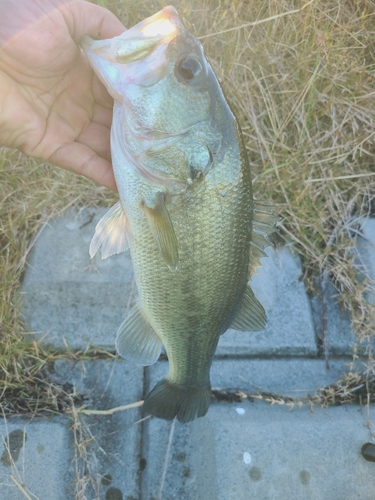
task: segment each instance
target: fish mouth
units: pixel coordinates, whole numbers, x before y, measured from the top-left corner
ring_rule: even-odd
[[[134,26],[120,35],[111,39],[101,40],[94,40],[90,36],[86,35],[82,37],[80,44],[86,54],[94,54],[104,56],[108,59],[122,64],[134,62],[145,57],[155,49],[161,42],[169,43],[177,34],[179,30],[183,27],[176,10],[173,6],[167,6],[157,13]]]
[[[152,16],[146,19],[134,27],[136,28],[147,37],[163,37],[173,35],[175,35],[177,30],[182,27],[182,25],[177,13],[176,9],[172,6],[167,6],[159,12]]]
[[[96,74],[116,101],[123,102],[124,95],[129,84],[136,84],[144,87],[152,85],[159,81],[166,74],[167,67],[166,51],[171,41],[183,30],[183,26],[174,7],[168,6],[152,16],[142,21],[120,35],[111,39],[101,40],[95,40],[87,35],[82,38],[80,44]]]

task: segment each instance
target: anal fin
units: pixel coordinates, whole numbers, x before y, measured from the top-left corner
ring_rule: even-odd
[[[266,315],[263,307],[257,299],[249,286],[247,286],[240,309],[238,311],[230,327],[238,331],[255,331],[264,330],[266,323]]]
[[[153,364],[158,360],[161,350],[162,343],[145,317],[140,307],[137,303],[130,311],[128,315],[118,330],[116,340],[116,347],[119,355],[125,358],[130,357],[138,363],[142,365],[149,365]]]

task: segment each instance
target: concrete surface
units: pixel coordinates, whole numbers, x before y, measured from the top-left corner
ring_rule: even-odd
[[[74,482],[74,474],[70,467],[74,452],[72,436],[69,430],[70,424],[70,419],[66,417],[57,417],[52,420],[31,420],[20,417],[13,417],[6,420],[0,420],[0,500],[25,500],[26,496],[21,488],[32,498],[58,500],[65,500],[72,497],[70,487]]]
[[[73,428],[78,425],[76,421],[72,422],[68,417],[49,420],[38,418],[30,422],[22,418],[0,421],[0,432],[3,439],[3,446],[0,467],[0,499],[9,500],[25,498],[10,476],[16,474],[19,483],[41,500],[65,500],[73,497],[77,467],[81,472],[80,477],[91,476],[93,480],[87,481],[86,494],[88,499],[101,498],[108,500],[116,500],[116,495],[124,499],[138,498],[140,476],[139,472],[141,456],[141,425],[135,423],[141,418],[140,408],[133,408],[108,415],[80,415],[80,421],[86,428],[77,428],[76,437],[88,458],[86,467],[82,459],[72,460],[76,451],[74,441]],[[76,392],[84,399],[75,406],[102,411],[120,407],[142,399],[143,383],[143,368],[128,361],[109,361],[101,360],[78,363],[58,360],[50,368],[50,379],[72,391],[75,386]],[[2,496],[2,483],[6,486],[6,496]],[[108,499],[108,490],[113,497]]]
[[[290,411],[287,405],[270,405],[263,401],[238,403],[213,402],[206,416],[186,425],[147,418],[139,407],[110,414],[81,415],[81,440],[85,445],[89,465],[82,469],[89,480],[81,500],[159,500],[180,499],[229,500],[233,499],[280,500],[373,500],[375,464],[364,459],[360,452],[363,444],[374,439],[371,433],[372,408],[352,406],[309,409],[308,405]],[[290,397],[299,400],[327,385],[334,383],[347,371],[352,360],[352,345],[355,340],[347,313],[342,314],[333,295],[328,296],[328,332],[330,351],[330,370],[326,370],[324,359],[316,341],[320,331],[321,303],[319,298],[308,297],[302,281],[300,263],[287,248],[269,250],[259,274],[253,277],[252,287],[267,311],[268,323],[263,332],[228,332],[221,338],[211,372],[212,386],[218,389],[228,389]],[[74,211],[45,228],[31,253],[22,291],[25,299],[25,316],[31,330],[57,348],[64,350],[63,335],[72,349],[84,349],[88,342],[113,349],[117,329],[126,313],[126,307],[134,301],[133,276],[129,258],[125,253],[102,262],[99,255],[90,263],[88,248],[96,223],[105,211],[82,210],[78,213]],[[5,440],[9,435],[14,463],[8,460],[4,443],[0,465],[0,500],[19,500],[26,498],[19,485],[34,499],[47,500],[72,499],[75,485],[73,423],[67,416],[49,420],[13,418],[0,422],[0,431]],[[50,380],[72,387],[84,398],[81,403],[95,410],[107,410],[140,400],[167,371],[169,365],[163,360],[145,369],[129,362],[98,360],[76,363],[58,360],[50,370]],[[362,260],[375,264],[375,254],[367,248]],[[356,367],[365,368],[360,358]]]
[[[64,217],[58,219],[44,228],[31,252],[22,288],[24,299],[24,315],[30,331],[34,332],[37,339],[44,337],[44,342],[60,348],[65,348],[63,337],[72,349],[85,349],[89,342],[95,345],[113,348],[116,333],[126,314],[126,306],[131,307],[136,296],[136,288],[133,283],[133,273],[129,253],[124,253],[102,260],[98,252],[92,262],[89,256],[89,245],[97,223],[107,210],[103,209],[96,211],[87,209],[82,211],[72,211]]]
[[[24,295],[24,315],[29,328],[39,338],[47,333],[45,342],[64,349],[63,337],[72,349],[85,349],[88,343],[113,349],[116,332],[124,318],[127,308],[133,304],[136,296],[131,261],[128,252],[102,260],[99,252],[90,263],[88,248],[97,223],[106,210],[95,211],[87,209],[79,212],[73,211],[44,228],[30,254],[28,271],[25,276],[22,291]],[[237,332],[230,330],[221,337],[216,354],[227,355],[317,355],[317,349],[309,301],[302,281],[300,264],[286,247],[276,250],[269,247],[267,251],[269,258],[262,259],[262,266],[252,278],[251,286],[266,310],[268,322],[265,330],[258,332]]]
[[[112,494],[122,495],[123,498],[138,498],[139,482],[139,471],[141,456],[141,425],[133,424],[141,418],[140,408],[134,408],[117,412],[112,415],[84,415],[80,420],[86,425],[89,432],[94,437],[87,446],[87,452],[91,465],[85,472],[93,476],[94,480],[88,485],[87,494],[89,499],[103,496],[108,493],[107,482],[112,489]],[[143,389],[143,368],[129,361],[111,361],[101,360],[76,363],[60,360],[54,363],[51,379],[61,384],[72,384],[84,399],[81,404],[92,410],[106,410],[120,407],[141,400]]]
[[[142,476],[142,500],[158,498],[165,500],[185,499],[194,500],[278,500],[282,499],[311,500],[374,500],[374,463],[365,461],[360,452],[362,445],[370,438],[365,416],[357,406],[331,408],[327,410],[317,409],[310,413],[307,408],[289,411],[284,407],[269,407],[265,404],[245,402],[240,405],[213,403],[206,417],[185,425],[153,419],[145,423],[144,455],[152,458]],[[168,455],[168,442],[172,443]]]
[[[349,358],[331,360],[330,369],[326,370],[325,361],[321,359],[303,359],[288,358],[266,359],[239,359],[233,360],[233,358],[221,359],[216,358],[213,362],[210,374],[212,388],[222,390],[229,389],[252,393],[264,393],[290,397],[294,399],[300,399],[316,393],[322,387],[330,385],[340,380],[343,375],[349,371]],[[146,368],[147,372],[152,378],[155,386],[157,381],[165,377],[168,371],[168,362],[161,360],[156,364]],[[355,366],[360,368],[359,363]]]
[[[359,225],[358,232],[361,235],[357,237],[357,246],[360,258],[358,265],[359,270],[368,280],[364,295],[366,299],[370,304],[375,305],[375,218],[361,218],[358,222]]]
[[[146,421],[143,442],[143,456],[148,458],[148,467],[142,475],[142,500],[186,498],[190,500],[282,500],[286,499],[307,500],[373,500],[375,464],[364,459],[361,454],[361,446],[372,438],[367,424],[375,419],[367,410],[356,405],[349,405],[324,409],[315,406],[312,411],[308,405],[290,410],[287,405],[275,405],[271,407],[267,403],[243,401],[238,403],[213,402],[206,416],[186,425],[154,419]],[[232,381],[234,362],[215,361],[212,371],[212,382]],[[148,369],[148,389],[152,388],[165,373],[165,368],[160,363]],[[288,387],[300,387],[295,377],[291,382],[285,381]],[[246,370],[244,363],[241,368],[236,360],[237,373]]]
[[[326,332],[326,339],[329,354],[335,356],[350,356],[353,352],[353,346],[356,342],[356,337],[352,327],[349,312],[342,307],[338,300],[338,293],[330,282],[325,293],[326,315],[327,319]],[[310,298],[311,302],[311,307],[315,330],[318,338],[322,341],[323,337],[323,327],[322,314],[323,310],[322,303],[322,297],[314,296]]]
[[[269,257],[261,260],[262,266],[252,278],[250,284],[256,296],[265,309],[267,316],[267,324],[265,330],[258,332],[237,332],[233,330],[227,331],[220,339],[216,353],[220,355],[251,355],[284,356],[317,355],[317,348],[310,306],[305,287],[301,279],[302,272],[298,259],[294,258],[290,250],[286,247],[275,249],[270,247],[265,250]]]

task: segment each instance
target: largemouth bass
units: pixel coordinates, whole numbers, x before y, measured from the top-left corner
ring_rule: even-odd
[[[174,7],[168,7],[113,39],[96,41],[85,36],[82,45],[92,66],[114,99],[111,145],[113,166],[120,200],[98,224],[90,248],[92,257],[101,245],[103,258],[130,248],[140,298],[118,330],[116,341],[117,352],[124,357],[130,356],[143,366],[156,363],[164,344],[169,362],[169,373],[150,392],[143,403],[145,411],[157,417],[187,422],[206,414],[211,400],[210,368],[220,335],[230,327],[240,331],[263,330],[266,320],[264,310],[247,283],[265,253],[264,248],[270,244],[267,235],[273,232],[275,217],[254,207],[249,163],[239,124],[227,103],[213,70],[204,56],[202,46],[183,26]]]

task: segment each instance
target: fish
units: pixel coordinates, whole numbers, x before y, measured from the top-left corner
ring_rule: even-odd
[[[147,367],[157,361],[164,346],[169,362],[169,372],[147,395],[143,404],[145,412],[162,419],[186,423],[207,414],[211,399],[210,368],[220,336],[229,328],[239,331],[258,331],[265,328],[266,313],[248,283],[265,254],[265,248],[271,244],[269,236],[275,229],[276,216],[269,210],[257,205],[253,198],[250,166],[240,126],[225,97],[214,71],[204,55],[202,45],[184,27],[175,8],[168,6],[115,38],[96,41],[85,35],[81,45],[93,69],[114,100],[111,134],[111,153],[119,200],[99,222],[90,245],[91,258],[101,248],[103,258],[130,249],[139,299],[120,326],[115,340],[118,354]]]

